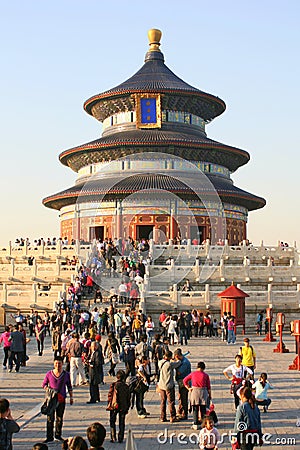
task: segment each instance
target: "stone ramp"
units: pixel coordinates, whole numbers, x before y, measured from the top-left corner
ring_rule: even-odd
[[[250,341],[257,353],[257,375],[264,370],[268,373],[270,381],[277,388],[269,392],[272,400],[269,412],[262,415],[263,431],[271,434],[269,449],[300,449],[299,429],[295,426],[297,418],[300,414],[300,372],[286,370],[294,358],[296,353],[284,354],[272,353],[277,343],[266,343],[262,341],[263,337],[252,336]],[[34,338],[29,344],[29,359],[27,368],[22,368],[19,374],[2,371],[0,375],[0,396],[8,398],[11,402],[12,415],[16,418],[22,416],[18,421],[22,427],[21,431],[13,437],[14,449],[23,450],[31,449],[34,443],[45,439],[45,416],[39,416],[30,421],[30,417],[35,415],[44,397],[41,385],[44,375],[52,366],[52,353],[50,349],[50,340],[47,336],[45,354],[38,358]],[[224,368],[234,362],[234,356],[242,344],[243,336],[238,336],[237,345],[226,345],[218,339],[195,338],[191,339],[188,346],[183,346],[183,351],[189,350],[193,370],[199,360],[205,361],[211,379],[213,400],[220,422],[219,433],[229,433],[233,426],[235,413],[233,405],[233,399],[229,392],[229,383],[222,374]],[[159,422],[159,397],[153,384],[145,399],[145,405],[151,414],[146,420],[138,419],[135,410],[131,410],[127,418],[127,424],[131,426],[135,437],[138,450],[150,447],[155,450],[168,449],[194,449],[198,446],[192,443],[195,431],[191,430],[192,418],[190,414],[188,421],[172,424]],[[105,380],[107,384],[101,387],[101,404],[87,405],[89,390],[87,386],[74,389],[74,406],[67,405],[63,430],[64,437],[79,435],[85,436],[86,429],[93,421],[101,421],[109,433],[109,414],[106,410],[107,391],[112,378],[106,375]],[[284,341],[291,352],[295,349],[294,338],[285,335]],[[104,447],[108,450],[115,448],[125,448],[125,444],[111,444],[107,437]],[[49,445],[49,449],[61,449],[61,443],[55,442]],[[275,445],[275,439],[285,439],[285,445]],[[225,442],[218,447],[226,449],[231,449],[225,437]],[[287,444],[287,439],[296,438],[296,445]],[[187,436],[181,438],[186,444],[178,442],[180,432]],[[172,438],[171,433],[176,433]]]

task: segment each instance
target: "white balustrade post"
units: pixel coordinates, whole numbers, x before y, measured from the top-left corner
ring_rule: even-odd
[[[33,260],[32,270],[31,274],[32,272],[32,277],[36,277],[37,275],[37,262],[35,257]]]
[[[199,258],[196,258],[195,263],[195,275],[196,279],[200,279],[200,262]]]
[[[296,299],[296,300],[298,303],[300,309],[300,284],[297,284]]]
[[[187,248],[186,246],[187,252],[187,256],[190,257],[191,255],[191,239],[188,239],[187,242]]]
[[[15,261],[13,257],[10,261],[10,277],[14,277],[15,273]]]
[[[150,239],[149,244],[149,253],[154,260],[154,244],[153,239]]]
[[[58,257],[56,260],[56,276],[58,277],[60,276],[61,268],[61,261]]]
[[[219,272],[221,278],[225,278],[225,270],[224,259],[223,257],[220,259]]]
[[[205,301],[206,309],[209,309],[210,305],[210,291],[209,284],[205,284]]]
[[[267,297],[268,305],[271,309],[272,307],[272,284],[270,283],[269,282],[268,286]]]
[[[205,246],[205,253],[206,257],[208,256],[210,248],[210,243],[209,239],[206,239]]]
[[[7,304],[8,295],[7,288],[7,284],[5,283],[3,283],[3,292],[2,297],[3,297],[2,299],[4,304]]]
[[[62,252],[62,247],[63,243],[62,245],[62,240],[59,240],[57,244],[58,251],[58,255],[61,256]]]
[[[38,298],[37,284],[35,283],[32,284],[32,290],[33,302],[36,306]]]
[[[177,289],[177,284],[173,284],[173,297],[174,307],[178,307],[179,300],[178,296],[179,298],[179,291]]]

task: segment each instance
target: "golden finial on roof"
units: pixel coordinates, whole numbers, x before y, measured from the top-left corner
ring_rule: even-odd
[[[159,45],[160,47],[160,42],[162,34],[162,33],[160,30],[156,29],[150,29],[148,32],[149,45],[150,47],[149,51],[159,51],[160,53]]]

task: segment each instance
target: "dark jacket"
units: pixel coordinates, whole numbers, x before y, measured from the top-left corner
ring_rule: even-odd
[[[92,354],[89,361],[89,371],[90,383],[94,385],[98,385],[101,381],[102,365],[102,356],[98,349],[92,353]]]
[[[130,407],[130,394],[129,387],[126,383],[121,381],[118,381],[111,384],[109,389],[108,396],[108,403],[110,404],[112,401],[114,389],[116,390],[117,407],[116,408],[119,412],[123,412],[127,414]]]

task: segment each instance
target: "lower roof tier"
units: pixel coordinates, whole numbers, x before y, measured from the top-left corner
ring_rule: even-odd
[[[137,153],[148,152],[159,152],[168,153],[188,160],[205,161],[225,166],[232,172],[248,162],[250,158],[249,153],[243,150],[223,144],[208,138],[204,133],[192,133],[177,129],[169,129],[156,129],[150,130],[134,129],[118,132],[114,134],[106,135],[98,139],[67,150],[61,153],[59,158],[62,163],[77,172],[83,167],[103,161],[109,161]]]
[[[223,203],[229,203],[244,207],[249,211],[258,209],[263,207],[267,203],[264,199],[247,192],[233,185],[227,180],[217,176],[211,175],[207,176],[208,181],[199,180],[196,190],[194,182],[192,185],[179,179],[163,174],[138,174],[119,180],[111,178],[94,179],[85,183],[81,183],[44,199],[43,204],[47,207],[58,210],[65,206],[77,203],[96,202],[103,199],[103,195],[107,199],[123,199],[134,193],[149,190],[152,194],[156,189],[160,194],[165,191],[173,194],[185,200],[197,198],[197,194],[201,200],[201,198],[209,199],[218,195]]]

